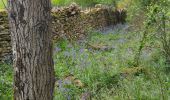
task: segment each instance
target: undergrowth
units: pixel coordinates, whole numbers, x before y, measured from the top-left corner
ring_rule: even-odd
[[[166,70],[165,60],[160,54],[159,47],[156,40],[155,41],[151,40],[146,45],[142,53],[141,58],[141,62],[140,66],[136,67],[132,67],[133,63],[133,58],[138,47],[139,43],[140,34],[133,32],[117,32],[105,34],[102,34],[98,32],[93,32],[84,40],[79,41],[70,43],[70,42],[66,40],[61,40],[57,42],[54,46],[54,57],[56,77],[55,94],[54,100],[76,100],[82,98],[91,98],[94,100],[130,100],[134,99],[139,100],[166,100],[170,99],[170,78],[170,74]],[[10,64],[1,64],[0,69],[1,69],[0,74],[0,98],[6,99],[7,100],[12,97],[12,69]]]
[[[130,100],[134,99],[139,100],[166,100],[170,99],[169,95],[170,91],[169,89],[170,85],[169,74],[165,74],[165,67],[164,63],[165,61],[163,57],[161,59],[161,55],[158,55],[159,49],[154,49],[157,45],[156,43],[151,46],[148,43],[142,54],[141,61],[142,62],[140,66],[138,66],[139,70],[137,70],[132,66],[133,58],[139,43],[138,39],[140,35],[136,33],[121,33],[111,34],[92,33],[87,40],[83,41],[76,42],[71,44],[66,40],[61,40],[61,42],[57,43],[55,47],[57,47],[55,50],[56,53],[54,57],[55,61],[56,69],[56,78],[57,76],[59,87],[57,84],[55,99],[63,98],[63,100],[73,100],[81,98],[84,93],[88,93],[93,99],[98,100]],[[105,46],[111,49],[110,50],[101,48]],[[73,82],[75,80],[79,80],[78,84]],[[69,80],[68,77],[75,78],[73,80]],[[97,49],[96,51],[95,45]]]
[[[55,89],[54,100],[77,100],[85,98],[90,98],[93,100],[170,100],[170,78],[169,69],[169,65],[166,64],[166,60],[162,53],[161,41],[157,39],[156,35],[150,34],[146,41],[147,41],[143,47],[140,53],[140,57],[138,66],[134,67],[134,58],[136,53],[140,45],[140,41],[143,35],[140,29],[137,31],[129,32],[122,30],[116,31],[106,34],[99,32],[91,32],[86,39],[73,42],[63,39],[58,41],[54,45],[54,56],[56,79]],[[13,92],[12,89],[12,68],[11,64],[6,63],[2,63],[0,66],[0,100],[11,100]],[[128,8],[129,21],[135,22],[135,24],[143,27],[139,19],[144,20],[145,15],[141,15],[145,12],[140,10],[147,6],[147,2],[150,2],[150,0],[143,0],[142,5],[137,1]],[[54,0],[52,5],[67,5],[71,0],[64,1],[58,0]],[[0,8],[3,8],[1,1],[0,2]],[[125,3],[123,4],[120,3],[120,7],[124,6]],[[121,0],[123,1],[130,2],[130,0]],[[82,6],[87,4],[82,2]],[[131,26],[135,29],[137,26]],[[152,31],[153,26],[150,30]]]

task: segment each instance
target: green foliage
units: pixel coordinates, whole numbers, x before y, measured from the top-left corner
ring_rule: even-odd
[[[52,5],[54,6],[58,5],[59,6],[69,5],[72,1],[73,0],[52,0]]]
[[[170,91],[168,90],[170,86],[170,74],[166,74],[164,70],[165,66],[165,61],[163,57],[158,53],[162,50],[156,46],[158,46],[157,41],[149,40],[147,44],[146,44],[149,48],[144,48],[142,53],[141,60],[141,68],[145,68],[147,71],[141,71],[137,72],[136,68],[133,68],[131,63],[133,60],[134,55],[139,44],[139,39],[140,35],[134,32],[125,33],[123,32],[116,31],[108,34],[103,34],[96,32],[91,33],[88,40],[84,41],[74,42],[71,43],[67,40],[61,40],[56,43],[54,47],[54,57],[56,77],[57,80],[55,90],[55,96],[54,100],[70,100],[80,99],[83,93],[90,93],[90,94],[94,100],[104,100],[102,99],[111,100],[109,99],[122,100],[136,99],[138,100],[142,99],[149,100],[159,100],[161,99],[168,100],[170,97],[169,95]],[[0,68],[1,76],[1,80],[5,80],[0,87],[1,92],[1,97],[3,100],[11,98],[12,90],[12,69],[10,65],[6,64],[1,64]],[[109,51],[102,49],[95,50],[87,44],[100,44],[101,47],[103,45],[114,48]],[[69,76],[81,82],[75,83],[68,79]]]
[[[149,9],[150,12],[148,14],[150,23],[153,23],[152,27],[154,27],[155,31],[159,36],[158,36],[162,44],[163,51],[165,56],[167,60],[167,63],[170,64],[170,30],[169,32],[170,26],[169,27],[170,23],[170,18],[168,14],[170,11],[170,1],[166,0],[162,0],[160,1],[159,1],[151,5]]]
[[[6,0],[0,0],[0,9],[3,9],[4,7],[5,4],[6,6]]]
[[[110,5],[114,6],[115,5],[117,0],[51,0],[53,6],[66,6],[72,3],[73,2],[75,2],[81,6],[85,7],[94,6],[96,4],[103,4]],[[3,4],[2,0],[0,0],[0,9],[3,9],[4,8],[4,4]],[[3,0],[5,4],[6,6],[6,0]]]
[[[132,30],[132,32],[127,32],[118,30],[107,34],[102,34],[99,32],[93,32],[89,34],[86,40],[82,40],[77,42],[70,42],[67,40],[59,40],[54,46],[54,57],[56,77],[57,80],[55,88],[55,96],[54,100],[75,100],[80,99],[83,93],[90,93],[93,100],[150,100],[170,100],[170,77],[169,70],[166,63],[168,57],[164,57],[163,54],[165,55],[169,54],[170,49],[169,48],[170,44],[169,31],[169,18],[170,14],[169,9],[168,0],[153,0],[134,0],[129,7],[128,10],[129,21],[131,21],[135,18],[141,16],[140,19],[145,21],[140,31]],[[4,64],[0,64],[0,99],[7,100],[12,98],[12,68],[10,64],[6,64],[2,63]],[[92,6],[98,3],[107,4],[112,4],[117,0],[52,0],[53,5],[63,6],[75,2],[83,6]],[[134,57],[136,53],[140,58],[135,58],[135,60],[138,59],[135,69],[133,66],[134,64]],[[144,71],[139,68],[145,69]],[[134,21],[140,21],[138,19]]]
[[[12,98],[12,92],[13,94],[12,89],[12,82],[13,80],[12,75],[12,71],[13,73],[11,65],[9,64],[0,63],[0,99],[3,100],[8,100]]]
[[[115,0],[73,0],[76,2],[80,5],[83,6],[93,6],[97,4],[104,4],[115,5]]]
[[[130,3],[128,7],[127,8],[127,19],[129,22],[129,23],[133,25],[133,24],[137,25],[136,24],[138,25],[139,22],[140,24],[143,22],[140,22],[144,20],[142,19],[146,16],[142,14],[145,12],[146,7],[143,7],[141,4],[141,2],[144,0],[132,0],[134,1],[130,1]]]
[[[63,81],[62,88],[60,87],[56,88],[56,92],[55,99],[61,98],[63,100],[70,98],[73,99],[79,99],[83,93],[90,92],[94,100],[109,99],[127,100],[130,99],[143,99],[150,100],[154,99],[158,100],[162,98],[166,99],[170,98],[168,94],[170,91],[166,87],[170,87],[169,83],[169,73],[167,76],[164,72],[164,62],[163,58],[160,58],[161,55],[157,53],[161,49],[154,49],[158,44],[152,41],[154,40],[149,40],[150,43],[146,44],[152,50],[151,54],[145,54],[148,52],[147,48],[144,48],[144,52],[140,53],[142,54],[141,60],[142,66],[149,71],[143,72],[136,74],[130,74],[136,72],[136,69],[131,68],[128,67],[132,67],[131,62],[133,61],[133,57],[140,42],[138,40],[139,34],[135,33],[127,33],[126,35],[120,32],[112,34],[91,33],[89,40],[78,43],[76,42],[71,44],[66,40],[62,40],[62,42],[59,42],[55,45],[62,48],[56,49],[56,53],[54,57],[55,61],[56,72],[56,76],[58,80]],[[73,84],[64,84],[64,80],[68,75],[72,75],[82,82],[86,86],[80,87]],[[101,49],[95,50],[87,44],[94,44],[92,45],[98,44],[115,48],[113,50],[107,51]],[[125,72],[121,69],[127,69],[129,72]],[[150,47],[152,42],[153,42],[152,47]],[[60,45],[64,45],[64,49],[62,46]],[[156,59],[156,54],[158,56]]]
[[[152,3],[156,1],[157,0],[140,0],[141,5],[144,9],[145,8],[151,4]]]
[[[169,48],[170,42],[170,34],[169,30],[170,26],[170,18],[168,14],[170,11],[170,2],[167,0],[135,0],[135,2],[132,2],[128,9],[128,18],[131,24],[135,26],[136,24],[142,27],[135,27],[139,33],[143,34],[143,36],[140,40],[140,44],[138,48],[138,50],[134,59],[134,65],[136,66],[140,65],[139,64],[140,57],[142,50],[148,42],[148,40],[151,40],[158,39],[160,44],[162,47],[163,51],[168,63],[170,62],[170,51],[170,46]]]
[[[170,64],[170,51],[169,53],[170,49],[170,33],[169,28],[170,30],[169,26],[168,28],[170,17],[168,16],[167,15],[170,10],[168,10],[169,4],[168,0],[159,0],[161,1],[150,2],[152,3],[148,6],[147,7],[146,16],[146,20],[144,22],[144,30],[143,35],[140,46],[139,48],[136,56],[138,57],[135,57],[135,60],[138,67],[140,54],[147,41],[147,38],[151,39],[153,37],[151,37],[152,35],[157,36],[158,36],[158,38],[162,44],[163,51],[165,56],[167,60],[167,63]]]

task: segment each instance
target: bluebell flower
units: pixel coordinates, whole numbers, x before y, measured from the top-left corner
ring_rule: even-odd
[[[65,79],[64,84],[67,85],[71,84],[71,81],[70,80],[66,80]]]
[[[125,39],[122,39],[122,38],[118,40],[120,43],[124,43],[125,41]]]
[[[64,54],[65,58],[66,57],[70,56],[69,52],[67,51],[65,51]]]
[[[79,50],[81,54],[82,53],[84,52],[84,48],[82,48]]]
[[[59,80],[58,83],[59,84],[59,88],[62,88],[62,80]]]
[[[61,48],[57,47],[55,49],[56,53],[57,52],[61,51]]]
[[[69,95],[67,95],[67,100],[71,100],[71,96]]]
[[[67,45],[68,48],[72,48],[73,46],[70,44]]]

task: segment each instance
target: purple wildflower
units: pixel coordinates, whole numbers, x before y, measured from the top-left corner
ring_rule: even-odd
[[[125,41],[125,39],[120,39],[118,40],[120,43],[124,43]]]
[[[71,100],[71,96],[69,94],[67,97],[67,100]]]
[[[58,83],[59,84],[59,88],[62,88],[62,80],[59,80]]]
[[[67,85],[71,84],[71,81],[70,80],[66,80],[65,79],[64,84]]]
[[[80,53],[83,53],[84,51],[84,49],[82,47],[80,50]]]
[[[76,58],[76,52],[73,48],[72,50],[72,59],[75,60]]]
[[[69,43],[67,47],[69,48],[71,48],[74,47],[70,44]]]
[[[66,56],[66,57],[71,55],[68,53],[70,52],[66,51],[64,52],[64,56]]]
[[[61,48],[57,47],[55,49],[56,53],[57,52],[61,51]]]

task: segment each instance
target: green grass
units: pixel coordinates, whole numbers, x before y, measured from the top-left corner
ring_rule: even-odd
[[[81,94],[86,92],[90,92],[94,100],[134,100],[132,99],[139,100],[166,100],[170,99],[170,90],[167,89],[170,87],[169,80],[169,74],[167,74],[163,71],[165,66],[163,62],[165,61],[157,54],[159,49],[155,50],[154,48],[149,48],[149,50],[153,50],[149,53],[148,48],[145,48],[143,54],[141,58],[141,62],[142,62],[140,66],[146,69],[147,71],[143,73],[136,75],[130,75],[126,78],[120,75],[123,69],[127,69],[132,67],[133,58],[139,43],[140,34],[134,33],[123,33],[111,34],[103,35],[99,33],[92,33],[88,40],[85,41],[81,44],[76,43],[70,44],[67,40],[63,40],[56,45],[62,50],[56,53],[54,57],[56,69],[56,75],[62,82],[62,87],[56,88],[56,92],[55,99],[64,98],[61,100],[67,100],[65,99],[70,98],[74,100],[80,98]],[[64,84],[66,76],[69,76],[71,74],[86,85],[80,88],[81,87],[76,87],[76,84]],[[85,44],[89,44],[87,43],[94,44],[102,44],[115,48],[109,51],[97,50],[92,50]],[[63,92],[62,89],[68,90]],[[158,59],[157,63],[154,59]],[[155,43],[151,45],[156,45]]]
[[[140,61],[140,65],[136,67],[144,70],[137,70],[133,67],[134,57],[138,49],[140,40],[142,35],[140,33],[132,32],[127,32],[118,30],[107,34],[102,34],[99,32],[93,32],[89,33],[88,37],[80,43],[78,42],[70,42],[67,40],[61,40],[54,44],[54,56],[56,79],[58,79],[56,83],[54,100],[80,100],[82,93],[89,93],[93,100],[170,100],[170,71],[168,68],[169,66],[165,65],[165,60],[161,52],[160,42],[153,36],[147,40],[146,46],[143,49]],[[13,81],[11,64],[5,63],[0,64],[0,100],[11,100],[13,92],[12,89],[12,85]],[[58,5],[68,5],[72,0],[52,0],[53,6]],[[93,3],[81,2],[78,0],[82,6],[88,6]],[[0,1],[0,9],[4,8],[1,0]],[[108,50],[100,49],[107,46]]]
[[[119,31],[102,34],[98,32],[91,32],[86,40],[84,40],[80,43],[76,42],[70,42],[67,40],[61,40],[54,44],[54,57],[56,78],[59,80],[56,83],[54,100],[80,100],[82,93],[89,93],[93,100],[170,100],[170,76],[168,68],[165,64],[165,59],[161,53],[160,42],[153,37],[147,40],[147,44],[144,48],[141,56],[139,68],[144,68],[145,70],[137,72],[133,66],[134,58],[135,55],[139,46],[139,42],[142,36],[140,33]],[[0,100],[11,100],[13,92],[12,89],[12,81],[13,81],[11,64],[5,63],[0,64]],[[67,5],[72,1],[70,0],[65,1],[61,0],[53,0],[52,3],[54,5]],[[107,46],[109,50],[98,49],[98,50],[88,44],[98,47]],[[87,6],[89,4],[85,2],[81,2],[80,6],[81,5]],[[0,9],[4,8],[2,2],[0,1]],[[69,77],[74,78],[73,80],[68,79]]]
[[[2,64],[0,62],[0,100],[11,100],[12,98],[12,80],[13,82],[12,74],[13,70],[12,72],[12,66],[9,64],[4,64],[6,63]]]
[[[158,44],[156,40],[149,40],[146,49],[145,47],[141,56],[141,63],[139,67],[144,68],[144,71],[140,71],[134,74],[135,70],[132,65],[134,55],[137,49],[139,44],[139,40],[141,36],[139,33],[124,33],[123,31],[119,31],[114,34],[103,34],[95,32],[90,33],[87,39],[80,43],[76,42],[70,42],[66,40],[61,40],[57,42],[54,46],[54,57],[56,77],[58,80],[56,83],[55,92],[55,96],[54,100],[78,100],[83,93],[90,93],[93,99],[94,100],[170,100],[170,83],[170,74],[166,73],[165,68],[164,60],[160,53],[160,48],[156,47]],[[0,99],[5,97],[10,99],[12,96],[12,69],[9,64],[4,64],[0,66],[1,70],[0,77],[1,86],[0,84]],[[89,44],[95,45],[100,44],[100,46],[105,45],[113,48],[107,51],[100,49],[102,50],[94,50]],[[69,79],[68,77],[74,78],[74,80]],[[78,83],[74,82],[78,79]]]

